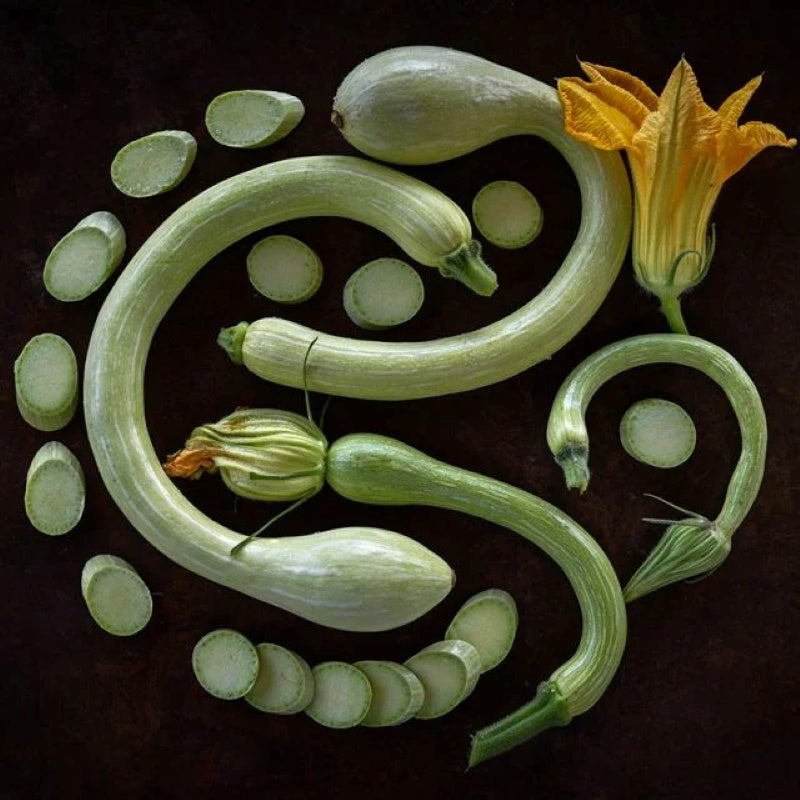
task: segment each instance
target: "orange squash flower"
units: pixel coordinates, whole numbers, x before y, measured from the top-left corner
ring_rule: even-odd
[[[758,76],[734,93],[715,111],[704,102],[693,71],[686,59],[680,59],[659,98],[643,81],[621,70],[580,62],[588,78],[565,78],[558,81],[558,90],[568,134],[603,150],[626,150],[632,178],[635,208],[632,247],[633,264],[638,283],[659,297],[662,308],[674,332],[687,332],[680,309],[679,295],[702,280],[708,269],[714,246],[713,227],[709,233],[710,215],[723,184],[759,152],[769,146],[793,147],[796,143],[771,124],[752,121],[739,126],[740,115],[762,79]]]

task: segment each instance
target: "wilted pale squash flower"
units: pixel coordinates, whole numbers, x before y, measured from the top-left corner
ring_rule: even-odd
[[[205,472],[218,472],[230,490],[249,499],[268,501],[289,501],[310,497],[324,486],[327,441],[321,430],[310,420],[297,414],[273,409],[239,409],[218,421],[194,428],[182,450],[169,456],[163,468],[172,477],[197,478]]]
[[[565,128],[571,136],[604,150],[626,149],[633,183],[635,209],[632,248],[633,266],[639,283],[660,298],[662,309],[674,331],[686,332],[678,298],[682,292],[700,282],[706,273],[713,253],[713,230],[709,231],[710,216],[722,185],[760,151],[771,145],[793,147],[796,143],[773,125],[754,121],[739,126],[739,118],[762,78],[756,77],[732,95],[715,111],[704,102],[693,70],[684,58],[674,69],[660,97],[639,79],[621,70],[580,62],[589,80],[570,78],[558,80],[558,92],[564,111]]]

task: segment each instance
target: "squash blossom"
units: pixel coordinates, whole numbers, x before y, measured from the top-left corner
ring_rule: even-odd
[[[638,283],[660,298],[662,309],[673,331],[687,333],[678,301],[681,293],[699,283],[707,272],[714,248],[713,227],[709,233],[710,216],[723,183],[767,146],[793,147],[797,140],[788,138],[775,126],[758,121],[738,125],[743,109],[761,82],[758,76],[734,93],[715,111],[703,101],[693,70],[685,59],[680,59],[659,98],[643,81],[621,70],[580,62],[589,80],[568,77],[558,81],[558,92],[563,108],[566,131],[575,138],[605,150],[626,149],[632,179],[635,209],[631,257]]]
[[[215,423],[199,426],[192,431],[182,450],[169,456],[163,466],[168,476],[197,479],[205,472],[218,472],[230,491],[250,499],[276,502],[305,499],[319,491],[325,483],[325,465],[328,443],[321,430],[310,420],[294,413],[270,409],[239,409]]]

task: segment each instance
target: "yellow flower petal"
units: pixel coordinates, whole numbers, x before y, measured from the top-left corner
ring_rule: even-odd
[[[626,89],[605,79],[597,68],[582,61],[582,66],[592,80],[590,84],[585,84],[594,95],[601,101],[616,109],[630,121],[630,138],[642,124],[644,120],[651,111],[637,96]]]
[[[715,173],[715,181],[721,183],[731,177],[743,167],[756,155],[766,148],[772,146],[779,146],[791,148],[796,145],[796,139],[786,137],[784,133],[775,126],[768,123],[758,122],[749,122],[734,129],[720,143]]]
[[[787,138],[785,134],[774,125],[767,123],[753,121],[744,124],[738,128],[739,133],[742,137],[747,139],[753,144],[758,144],[760,150],[770,146],[777,146],[794,147],[798,141],[794,138]]]
[[[738,124],[739,119],[751,97],[759,86],[761,82],[761,76],[757,76],[749,81],[746,85],[727,98],[720,107],[718,113],[725,123]]]
[[[716,149],[716,138],[721,126],[718,114],[705,103],[700,92],[694,72],[686,60],[682,59],[673,71],[659,99],[659,109],[646,118],[641,128],[633,138],[633,146],[643,154],[647,153],[654,160],[658,159],[660,169],[675,169],[697,155],[713,155]]]
[[[651,111],[657,110],[659,98],[644,82],[627,72],[610,67],[584,62],[580,62],[582,68],[589,78],[594,82],[606,81],[624,90],[630,94]]]
[[[567,132],[575,138],[605,150],[618,150],[629,146],[638,126],[625,111],[618,108],[613,104],[616,98],[610,97],[607,88],[600,89],[595,85],[577,78],[567,78],[558,80],[558,93],[564,112],[564,121]]]

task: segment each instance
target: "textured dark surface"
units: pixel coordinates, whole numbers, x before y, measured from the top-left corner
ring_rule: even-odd
[[[1,458],[4,525],[1,565],[0,795],[4,798],[325,796],[378,797],[775,798],[796,797],[800,723],[798,552],[797,291],[800,168],[797,152],[767,150],[726,186],[716,209],[718,247],[709,277],[684,304],[689,328],[736,354],[761,390],[773,435],[763,489],[723,568],[702,583],[670,588],[631,606],[629,644],[618,675],[599,704],[566,728],[549,732],[492,762],[465,773],[469,734],[532,697],[537,684],[570,655],[580,634],[579,612],[559,569],[523,540],[475,520],[432,510],[356,507],[326,491],[280,525],[285,534],[355,523],[382,525],[415,535],[450,561],[458,574],[457,587],[439,608],[401,631],[363,635],[327,631],[205,581],[171,564],[135,532],[112,503],[93,464],[80,413],[58,436],[79,456],[87,472],[88,506],[78,529],[62,538],[41,537],[28,524],[21,506],[27,462],[48,436],[25,426],[13,405],[12,362],[28,337],[48,329],[68,337],[82,361],[105,290],[76,305],[59,304],[42,290],[41,267],[51,246],[86,213],[105,207],[124,221],[131,254],[166,215],[205,186],[261,162],[300,154],[353,152],[328,123],[330,101],[342,77],[365,56],[399,44],[438,44],[464,49],[547,81],[576,72],[575,56],[628,69],[659,89],[680,55],[686,53],[712,106],[762,70],[766,78],[747,113],[798,136],[797,15],[766,11],[770,4],[614,2],[344,2],[324,12],[317,3],[184,3],[49,4],[5,1],[0,4],[0,106],[3,110]],[[639,519],[658,512],[642,494],[649,490],[712,516],[718,511],[739,446],[737,426],[721,392],[698,374],[672,367],[642,369],[611,381],[590,407],[593,480],[584,497],[568,493],[545,445],[544,426],[553,392],[571,367],[597,347],[631,334],[665,330],[654,303],[637,289],[628,263],[607,300],[586,329],[550,361],[499,385],[458,396],[404,403],[333,400],[327,422],[330,437],[357,430],[394,435],[439,457],[529,489],[563,507],[596,536],[625,580],[660,534]],[[305,717],[265,717],[244,704],[206,696],[191,674],[190,648],[211,627],[226,626],[292,647],[313,663],[327,659],[404,658],[440,636],[454,611],[471,593],[494,585],[509,590],[519,602],[521,629],[511,657],[484,677],[468,702],[444,719],[386,730],[328,731]],[[276,311],[250,290],[243,267],[248,239],[213,260],[183,293],[157,332],[146,374],[148,421],[159,453],[175,450],[192,427],[244,404],[302,410],[302,393],[263,383],[229,363],[213,342],[218,326]],[[535,294],[554,270],[576,234],[578,194],[565,164],[539,140],[515,138],[442,166],[412,170],[465,206],[488,179],[511,178],[529,185],[545,207],[545,231],[522,253],[486,248],[502,286],[489,302],[425,271],[427,301],[418,318],[391,337],[425,338],[459,331],[498,318]],[[234,152],[214,144],[203,127],[203,109],[215,93],[247,86],[281,89],[304,99],[307,117],[290,137],[264,151]],[[356,334],[340,307],[340,290],[349,270],[371,258],[400,253],[375,231],[346,221],[310,220],[279,227],[315,246],[328,270],[323,290],[310,303],[280,313],[332,332]],[[79,574],[86,557],[113,552],[133,562],[155,593],[155,614],[146,631],[128,640],[105,635],[92,623],[79,595]],[[654,393],[680,401],[694,417],[699,434],[696,455],[680,469],[664,472],[638,466],[623,453],[615,436],[619,418],[631,401]],[[159,128],[185,128],[200,142],[197,163],[181,187],[157,199],[131,200],[114,191],[107,167],[121,144]],[[233,501],[216,480],[187,489],[197,504],[225,523],[248,530],[264,519],[265,509]]]

